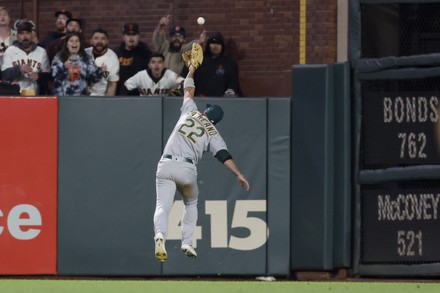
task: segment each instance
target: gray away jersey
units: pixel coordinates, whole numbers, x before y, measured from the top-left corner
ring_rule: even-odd
[[[198,111],[197,106],[193,99],[185,99],[181,108],[181,115],[173,131],[170,136],[164,149],[164,154],[190,158],[196,163],[201,159],[204,151],[209,151],[214,156],[221,149],[227,150],[226,144],[216,128],[209,120]]]

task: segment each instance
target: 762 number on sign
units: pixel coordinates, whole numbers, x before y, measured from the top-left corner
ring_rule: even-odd
[[[426,145],[427,141],[426,135],[422,132],[417,134],[410,132],[412,133],[399,133],[398,136],[401,141],[400,158],[408,157],[412,159],[417,158],[428,158],[424,150]]]

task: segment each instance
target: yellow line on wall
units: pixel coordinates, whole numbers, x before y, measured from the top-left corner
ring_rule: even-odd
[[[302,64],[306,64],[306,0],[300,0],[300,16],[299,27],[300,25],[299,34],[300,32],[299,41],[299,63]]]

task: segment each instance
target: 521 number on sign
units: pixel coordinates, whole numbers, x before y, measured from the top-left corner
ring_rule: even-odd
[[[410,231],[399,230],[397,233],[397,252],[399,256],[423,256],[422,236],[422,232],[420,231],[417,232],[409,230]]]
[[[256,217],[252,217],[247,214],[250,212],[266,212],[266,200],[236,200],[232,219],[231,228],[245,228],[249,230],[249,235],[246,237],[237,237],[233,235],[228,236],[228,213],[226,200],[212,200],[210,201],[205,201],[205,214],[210,215],[211,245],[212,248],[229,248],[239,250],[253,250],[262,246],[266,243],[269,233],[267,224],[263,219]],[[174,202],[170,215],[169,222],[168,240],[181,240],[181,215],[183,207],[183,201],[179,200]],[[202,226],[197,226],[194,233],[194,241],[193,246],[197,248],[197,240],[202,240]]]

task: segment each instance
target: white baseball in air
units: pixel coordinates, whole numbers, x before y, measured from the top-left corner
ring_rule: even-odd
[[[199,17],[197,18],[197,22],[199,25],[203,25],[205,23],[205,19],[203,17]]]

